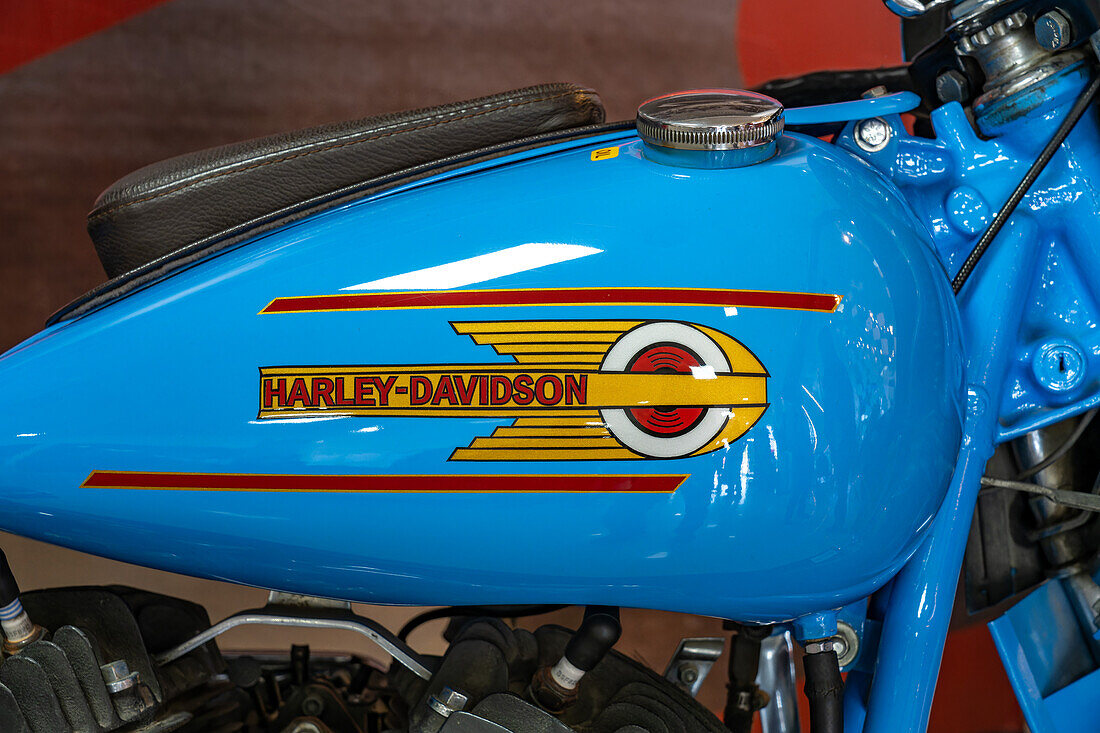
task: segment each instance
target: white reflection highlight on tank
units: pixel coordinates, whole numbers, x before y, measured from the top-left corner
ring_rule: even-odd
[[[747,496],[747,491],[748,485],[752,478],[752,473],[749,452],[752,438],[746,439],[742,454],[742,459],[739,473],[740,485],[740,490],[737,504],[744,504]]]
[[[369,290],[441,290],[458,288],[600,253],[601,249],[583,245],[543,242],[531,242],[464,259],[342,288],[343,291]]]
[[[718,378],[713,367],[708,365],[703,365],[701,366],[690,366],[691,372],[694,378],[701,380],[713,380]]]
[[[816,453],[817,450],[817,440],[818,440],[815,426],[813,420],[810,416],[804,404],[801,409],[804,414],[805,415],[809,432],[809,436],[811,440],[811,450]]]

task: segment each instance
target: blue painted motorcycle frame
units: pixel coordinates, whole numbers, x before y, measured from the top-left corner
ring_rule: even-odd
[[[927,541],[870,607],[882,627],[872,685],[866,671],[850,676],[846,699],[846,730],[876,732],[923,729],[929,714],[961,563],[986,461],[996,445],[1099,404],[1095,290],[1100,274],[1096,165],[1100,160],[1100,127],[1093,112],[1080,122],[1014,214],[959,297],[967,359],[968,410],[963,446],[950,488]],[[837,143],[866,159],[899,187],[927,227],[949,272],[955,272],[998,208],[1035,158],[1089,80],[1090,68],[1084,62],[1064,70],[1022,99],[1011,99],[976,116],[981,138],[958,104],[948,104],[932,112],[935,140],[915,138],[906,133],[898,116],[888,118],[894,134],[885,149],[870,154],[859,149],[850,124]],[[1100,690],[1100,673],[1075,618],[1066,615],[1060,580],[1052,580],[990,626],[1031,731],[1067,733],[1094,730]],[[1050,354],[1064,355],[1070,368],[1050,370]]]
[[[932,113],[936,131],[933,141],[909,136],[898,115],[916,102],[903,96],[817,111],[790,110],[790,122],[884,116],[893,131],[882,150],[866,152],[849,124],[834,146],[790,133],[780,143],[780,157],[753,168],[744,221],[725,216],[729,203],[714,171],[659,170],[646,162],[633,134],[619,133],[558,144],[427,180],[322,215],[230,250],[75,320],[55,324],[0,358],[0,384],[10,391],[0,420],[0,514],[4,530],[168,570],[369,602],[456,603],[572,601],[654,607],[754,620],[790,620],[803,639],[826,634],[839,615],[865,635],[861,655],[851,667],[845,705],[847,731],[893,732],[925,729],[961,561],[984,466],[996,444],[1100,404],[1095,283],[1100,282],[1100,125],[1084,117],[1000,235],[956,303],[949,295],[949,277],[1086,84],[1084,63],[1048,81],[1040,95],[977,118],[982,138],[956,103]],[[790,419],[774,409],[740,443],[746,463],[805,481],[819,477],[775,449],[778,436],[805,435],[805,424],[828,431],[825,441],[843,454],[830,464],[822,511],[812,501],[774,513],[776,499],[802,495],[787,487],[736,513],[756,492],[723,482],[722,452],[646,463],[645,475],[678,476],[705,473],[712,485],[688,480],[671,496],[408,494],[381,497],[368,507],[382,517],[375,546],[396,548],[364,554],[358,534],[362,521],[342,495],[81,489],[91,470],[232,473],[291,472],[307,462],[322,474],[346,471],[348,463],[384,467],[395,476],[442,474],[440,452],[466,445],[478,429],[507,427],[507,418],[432,420],[430,436],[412,419],[349,420],[324,416],[299,421],[242,420],[238,428],[210,431],[258,397],[256,367],[301,363],[301,341],[309,344],[309,365],[360,363],[365,343],[374,362],[384,363],[384,346],[419,364],[480,363],[455,332],[406,310],[383,323],[389,342],[363,327],[361,312],[327,313],[325,318],[258,314],[273,297],[332,293],[381,273],[407,272],[417,253],[407,240],[395,248],[386,239],[425,225],[426,213],[441,221],[462,221],[466,233],[498,238],[497,248],[532,241],[530,216],[552,211],[555,192],[570,191],[569,203],[589,202],[580,231],[543,218],[539,230],[613,255],[560,263],[504,281],[517,289],[562,286],[723,288],[723,251],[753,235],[755,248],[740,251],[754,288],[839,294],[849,299],[835,314],[665,304],[640,314],[635,306],[563,306],[552,317],[564,319],[684,321],[717,330],[737,319],[736,337],[756,351],[769,371],[769,399],[797,399],[801,410],[819,397],[798,393],[813,381],[787,366],[832,328],[846,369],[868,334],[899,326],[913,341],[898,347],[929,372],[905,385],[930,389],[919,403],[906,402],[854,441],[849,424],[808,416],[799,434]],[[1100,694],[1098,665],[1071,650],[1077,627],[1052,580],[992,627],[1032,731],[1090,731]],[[831,238],[811,239],[829,256],[802,268],[794,255],[812,259],[818,249],[789,249],[790,235],[838,198],[877,203]],[[645,228],[649,242],[606,233],[607,222],[632,217],[649,222],[654,200],[635,198],[645,186],[687,190],[664,201],[684,214],[679,229]],[[439,557],[456,524],[494,532],[483,545],[463,548],[464,555]],[[484,202],[514,204],[525,217],[478,228],[467,220]],[[605,475],[638,472],[618,460],[563,465],[560,475]],[[421,268],[490,250],[487,242],[465,243],[447,258],[420,258]],[[892,484],[886,524],[871,489]],[[392,221],[368,243],[366,213]],[[517,307],[492,319],[524,320],[548,316]],[[793,344],[786,360],[766,354],[785,335]],[[547,472],[510,462],[493,470],[521,475]],[[838,524],[826,526],[840,497],[851,501]],[[856,304],[867,309],[861,325],[842,321]],[[222,362],[249,362],[248,373],[227,373]],[[905,313],[938,318],[915,329]],[[815,195],[800,199],[796,213],[781,192]],[[614,159],[596,161],[595,150],[615,148]],[[738,537],[721,537],[720,527],[736,527]],[[864,260],[850,252],[868,247],[875,253]]]

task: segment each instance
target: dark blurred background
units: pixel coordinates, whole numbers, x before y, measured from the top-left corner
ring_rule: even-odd
[[[0,341],[0,353],[37,331],[51,312],[106,279],[84,230],[84,218],[99,192],[130,170],[179,153],[296,128],[459,100],[543,82],[568,81],[592,86],[601,92],[611,120],[631,118],[640,100],[676,89],[706,86],[745,86],[814,69],[899,64],[898,23],[876,0],[835,0],[826,6],[801,0],[373,0],[0,0]],[[192,579],[130,566],[0,534],[17,575],[26,588],[81,584],[124,583],[202,601],[215,619],[262,603],[264,591]],[[952,634],[931,725],[934,731],[1022,731],[1022,719],[983,625]],[[661,670],[682,635],[722,635],[720,621],[657,612],[627,611],[621,650]],[[289,635],[241,629],[225,639],[230,648],[269,649],[289,644]],[[343,635],[315,634],[304,639],[318,649],[372,651]],[[701,692],[704,702],[719,710],[724,698],[724,659]],[[417,631],[410,640],[425,652],[441,652],[441,621]],[[366,612],[395,629],[419,609],[372,609]],[[579,615],[567,610],[554,620],[575,625]]]

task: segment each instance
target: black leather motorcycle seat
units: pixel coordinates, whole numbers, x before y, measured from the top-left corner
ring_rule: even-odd
[[[604,108],[596,92],[573,84],[556,83],[525,88],[463,102],[318,127],[203,150],[155,163],[125,176],[101,194],[88,217],[88,229],[106,273],[112,279],[215,243],[251,236],[346,200],[349,196],[375,190],[382,178],[432,164],[433,170],[457,156],[517,140],[604,122]]]

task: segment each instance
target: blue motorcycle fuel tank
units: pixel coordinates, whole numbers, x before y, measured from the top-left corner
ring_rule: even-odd
[[[948,282],[923,229],[892,185],[852,155],[804,135],[785,133],[771,159],[734,168],[702,168],[654,157],[632,131],[574,140],[470,166],[351,203],[274,231],[44,331],[0,358],[0,528],[34,538],[156,568],[270,588],[366,602],[418,604],[573,603],[655,608],[759,621],[783,620],[854,601],[884,584],[914,551],[943,499],[960,442],[964,391],[958,317]]]

